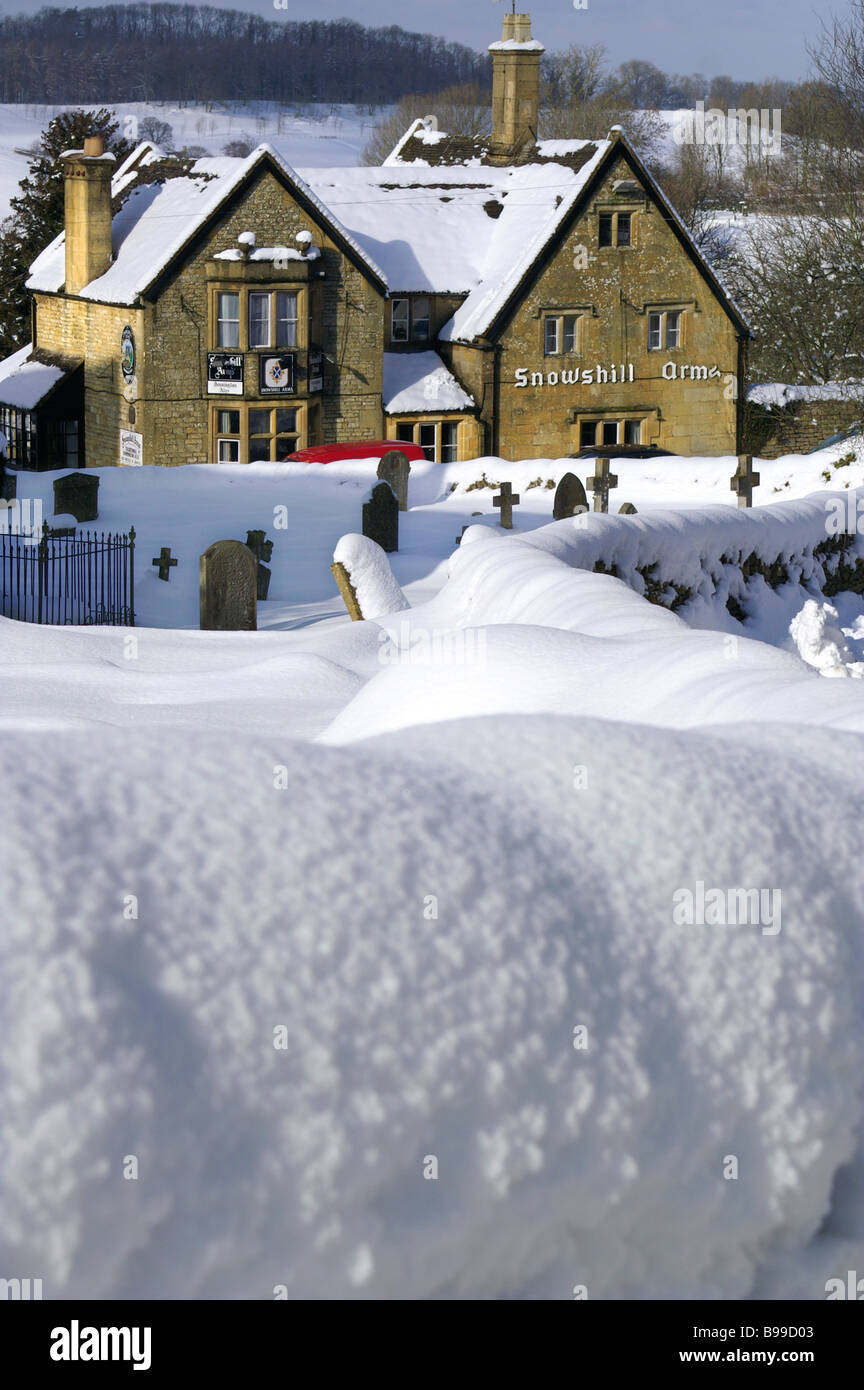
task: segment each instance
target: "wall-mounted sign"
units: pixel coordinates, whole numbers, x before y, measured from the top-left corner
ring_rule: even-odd
[[[311,393],[323,390],[323,360],[321,352],[310,352],[308,360],[308,389]]]
[[[120,464],[126,466],[143,466],[143,435],[134,431],[120,430]]]
[[[131,381],[135,375],[136,365],[136,359],[134,333],[130,325],[125,325],[122,331],[121,338],[121,370],[125,381]]]
[[[207,352],[207,394],[243,395],[243,353]]]
[[[278,395],[289,394],[295,392],[296,366],[296,354],[269,355],[263,354],[259,358],[259,390],[261,395]]]

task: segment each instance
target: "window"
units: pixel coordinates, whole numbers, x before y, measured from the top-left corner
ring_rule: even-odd
[[[441,426],[441,441],[440,454],[442,463],[456,462],[458,458],[458,424],[454,422],[443,422]]]
[[[217,430],[220,435],[239,435],[240,431],[240,410],[219,410],[217,414]]]
[[[682,311],[657,311],[648,313],[648,350],[661,350],[665,344],[665,349],[675,349],[681,347],[681,327]]]
[[[580,425],[580,449],[592,447],[596,444],[596,433],[597,427],[596,422],[592,421],[588,422],[583,421]]]
[[[223,292],[218,295],[218,313],[217,336],[218,346],[228,348],[240,348],[240,298],[239,293]]]
[[[611,446],[618,443],[618,421],[602,421],[602,442],[603,446]]]
[[[391,340],[395,342],[409,342],[409,314],[410,304],[408,299],[396,299],[392,302],[391,315]]]
[[[600,248],[616,246],[621,247],[632,245],[632,212],[601,212],[598,216],[598,244]]]
[[[62,421],[60,426],[62,437],[62,442],[64,461],[64,466],[74,468],[78,466],[79,457],[78,440],[79,432],[77,419]]]
[[[578,349],[578,315],[564,314],[565,315],[545,316],[544,321],[544,352],[545,356],[576,353]]]
[[[249,315],[249,348],[266,348],[271,346],[270,312],[271,302],[271,297],[269,293],[249,293],[248,311]]]
[[[423,449],[427,459],[432,462],[436,462],[436,440],[437,432],[436,425],[432,423],[421,423],[418,428],[418,437],[417,441]]]
[[[641,420],[626,420],[624,423],[624,443],[631,445],[637,445],[641,444]]]
[[[238,463],[240,455],[240,443],[239,439],[218,438],[217,443],[217,461],[220,463]]]
[[[254,408],[249,410],[249,462],[281,460],[298,448],[298,413],[296,409],[274,408]]]
[[[276,292],[276,347],[296,347],[298,343],[298,293],[286,292]]]
[[[429,342],[430,334],[430,302],[428,298],[416,298],[413,304],[413,330],[412,337],[415,342]]]
[[[440,462],[445,463],[457,461],[459,457],[459,420],[432,420],[403,420],[396,423],[396,442],[414,443],[422,447],[429,462]]]

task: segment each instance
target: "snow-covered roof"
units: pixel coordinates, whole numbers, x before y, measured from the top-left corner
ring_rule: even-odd
[[[578,170],[552,162],[498,168],[453,166],[430,168],[413,166],[304,171],[303,176],[385,272],[391,292],[462,294],[467,297],[440,335],[445,340],[470,341],[485,331],[540,252],[560,226],[609,149],[609,142],[568,142],[572,149],[587,156]]]
[[[435,351],[420,352],[385,352],[383,360],[383,396],[386,413],[392,415],[404,413],[444,412],[473,409],[476,402],[463,389]]]
[[[62,367],[31,359],[32,343],[29,343],[0,362],[0,403],[23,410],[33,410],[67,373]]]
[[[386,279],[379,267],[271,145],[262,143],[246,157],[205,157],[194,162],[187,175],[134,184],[112,222],[113,263],[105,273],[81,289],[79,296],[99,302],[132,304],[141,296],[196,232],[262,160],[270,160],[314,207],[324,223],[346,242],[377,279]],[[65,280],[65,237],[62,233],[33,261],[27,287],[35,291],[60,292]],[[112,183],[112,196],[119,196],[138,175],[127,160]],[[142,159],[142,168],[155,159],[155,154]]]

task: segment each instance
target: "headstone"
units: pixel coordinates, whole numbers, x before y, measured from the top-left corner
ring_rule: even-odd
[[[334,562],[331,566],[331,570],[350,617],[354,621],[363,621],[363,615],[358,601],[356,592],[347,569],[341,562]]]
[[[470,522],[467,524],[463,525],[459,536],[455,537],[455,544],[457,547],[461,545],[461,542],[466,530],[469,529]]]
[[[593,510],[597,512],[608,513],[608,492],[618,486],[618,476],[610,473],[608,457],[601,459],[595,459],[595,471],[594,476],[588,479],[588,485],[593,491]]]
[[[493,498],[493,507],[500,509],[500,526],[505,529],[512,529],[512,508],[520,503],[520,496],[512,493],[512,484],[508,481],[502,483],[500,493]]]
[[[259,601],[267,600],[271,578],[271,571],[264,562],[271,559],[273,546],[273,542],[265,540],[266,532],[262,530],[248,530],[246,544],[257,560],[257,597]]]
[[[73,472],[54,480],[54,513],[71,513],[79,523],[92,521],[98,519],[98,494],[100,478],[96,472]]]
[[[581,481],[575,474],[568,472],[561,479],[556,489],[553,505],[553,519],[558,520],[570,517],[588,511],[588,502],[585,490]]]
[[[391,553],[398,550],[398,503],[396,495],[389,482],[381,481],[373,488],[369,499],[362,507],[362,534],[372,539],[386,552]]]
[[[170,548],[163,547],[160,552],[160,556],[152,559],[152,565],[158,567],[158,578],[168,583],[170,576],[170,569],[177,566],[179,560],[171,557],[171,552]]]
[[[391,450],[382,456],[377,469],[377,477],[381,480],[389,482],[397,498],[399,511],[408,511],[408,483],[410,471],[410,463],[406,455],[398,450]]]
[[[744,454],[738,456],[738,465],[735,474],[731,480],[730,487],[737,495],[737,504],[739,508],[752,507],[752,496],[753,488],[760,485],[760,474],[752,470],[752,456]]]
[[[59,514],[52,517],[48,526],[47,535],[51,537],[72,537],[76,535],[77,522],[75,517],[70,514]]]
[[[634,515],[638,513],[635,505],[629,502],[624,502],[619,508],[619,515]]]
[[[210,546],[199,559],[200,601],[200,629],[209,631],[256,630],[257,624],[257,562],[247,546],[236,540],[221,540]]]

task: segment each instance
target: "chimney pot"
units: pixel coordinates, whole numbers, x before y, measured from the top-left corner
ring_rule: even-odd
[[[104,140],[101,134],[85,136],[83,152],[85,157],[101,157],[104,152]]]

